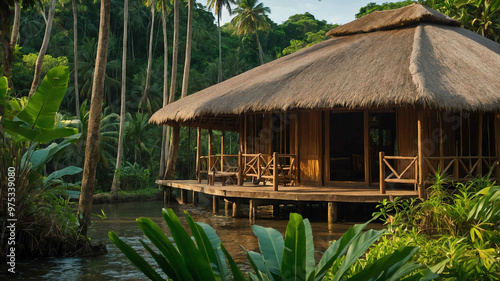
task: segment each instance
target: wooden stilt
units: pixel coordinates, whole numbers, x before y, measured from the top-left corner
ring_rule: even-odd
[[[232,214],[233,217],[238,217],[240,216],[241,204],[241,199],[237,197],[233,203]]]
[[[297,205],[297,212],[302,215],[304,214],[305,206],[305,202],[298,202]]]
[[[276,220],[277,219],[280,217],[280,205],[278,201],[277,203],[273,204],[273,216]]]
[[[232,203],[226,199],[224,199],[225,207],[225,216],[229,216],[230,214],[230,210]]]
[[[219,197],[217,196],[213,196],[212,199],[212,207],[213,207],[212,211],[214,214],[218,214],[219,212]]]
[[[187,204],[188,202],[188,197],[187,190],[181,189],[181,196],[180,200],[181,202],[179,203],[183,204]]]
[[[250,200],[249,213],[249,218],[251,223],[253,224],[255,221],[257,214],[257,207],[258,203],[256,199],[252,199]]]
[[[334,223],[337,222],[338,218],[338,207],[337,202],[328,202],[328,229],[331,231],[333,228]]]
[[[198,192],[194,191],[192,193],[193,202],[192,200],[193,204],[193,206],[198,207],[199,201],[199,196]]]
[[[164,208],[168,208],[169,206],[169,189],[171,188],[167,187],[164,187],[163,190],[163,199],[164,205],[163,203]]]

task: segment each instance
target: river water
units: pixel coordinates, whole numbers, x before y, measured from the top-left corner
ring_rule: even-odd
[[[94,205],[94,213],[100,214],[102,209],[107,217],[104,221],[94,217],[95,222],[88,233],[94,243],[103,242],[107,247],[109,253],[103,256],[88,258],[53,258],[16,262],[16,275],[5,275],[5,271],[0,272],[0,280],[62,280],[66,281],[79,280],[97,281],[104,280],[148,280],[108,239],[108,231],[112,230],[123,240],[143,255],[150,264],[154,264],[154,260],[144,250],[139,240],[149,241],[137,226],[135,219],[139,217],[149,217],[154,221],[164,230],[168,232],[166,225],[161,213],[163,203],[159,201],[137,202]],[[188,211],[195,221],[207,223],[214,228],[225,246],[243,271],[251,270],[242,247],[248,250],[258,251],[258,242],[256,236],[253,234],[249,220],[245,218],[235,218],[224,216],[224,209],[221,210],[221,215],[214,215],[206,209],[183,205],[174,205],[173,209],[184,224],[184,211]],[[331,240],[339,238],[353,223],[339,223],[335,225],[333,230],[329,232],[326,221],[311,221],[314,239],[315,250],[323,252],[328,247]],[[266,227],[272,227],[283,233],[285,232],[287,220],[264,219],[256,219],[256,224]],[[373,224],[368,227],[380,229],[382,224]],[[260,211],[262,216],[266,217],[266,211]]]

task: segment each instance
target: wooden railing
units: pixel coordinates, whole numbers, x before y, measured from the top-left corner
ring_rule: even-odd
[[[471,179],[479,175],[489,174],[491,176],[495,176],[492,172],[499,164],[499,158],[494,156],[443,156],[439,157],[425,157],[425,164],[431,174],[437,174],[441,176],[448,175],[452,176],[452,180],[462,181]]]
[[[452,180],[459,181],[469,180],[479,175],[487,175],[491,177],[495,177],[494,170],[500,166],[500,158],[492,156],[440,156],[438,157],[424,157],[425,168],[432,174],[438,174],[439,176],[450,175]],[[386,156],[383,151],[379,153],[380,173],[380,194],[386,194],[386,183],[399,183],[414,184],[415,191],[419,180],[419,175],[418,156]],[[394,164],[390,164],[389,160],[393,160]],[[387,176],[386,173],[387,170],[391,171]]]
[[[402,183],[413,184],[416,191],[416,189],[418,182],[418,156],[411,157],[405,156],[385,156],[384,152],[379,152],[380,174],[380,193],[385,195],[386,191],[386,183]],[[386,166],[391,172],[390,174],[386,176]],[[387,160],[394,160],[394,166]],[[400,169],[395,168],[396,164],[399,164]],[[405,163],[402,161],[409,162],[409,164]],[[414,171],[412,175],[410,171]],[[401,172],[396,171],[400,170]]]
[[[199,159],[199,164],[197,169],[198,181],[201,182],[201,174],[207,174],[214,171],[219,172],[237,172],[239,167],[239,155],[229,155],[223,154],[225,155],[219,155],[201,156]],[[210,167],[208,166],[210,162]]]
[[[291,154],[282,154],[274,153],[270,155],[260,153],[258,154],[241,154],[242,178],[251,177],[254,183],[258,184],[261,180],[265,184],[266,180],[272,182],[274,190],[278,191],[278,183],[283,181],[283,184],[296,184],[296,177],[297,171],[296,160],[296,156]]]

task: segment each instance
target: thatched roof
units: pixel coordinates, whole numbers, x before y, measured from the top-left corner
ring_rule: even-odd
[[[177,122],[193,126],[208,125],[224,115],[236,117],[245,112],[282,111],[297,109],[324,109],[340,107],[356,108],[363,107],[387,107],[417,105],[453,110],[500,110],[500,45],[486,38],[458,26],[458,22],[418,4],[402,8],[370,14],[329,32],[332,38],[258,67],[168,105],[154,114],[149,121],[157,124]]]

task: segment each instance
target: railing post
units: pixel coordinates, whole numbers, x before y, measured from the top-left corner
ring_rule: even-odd
[[[197,173],[198,183],[201,183],[201,164],[202,166],[201,159],[201,128],[198,128],[197,131],[197,150],[196,154],[197,160],[196,158],[197,168]]]
[[[242,152],[240,151],[239,150],[238,157],[238,163],[239,167],[238,172],[238,185],[243,185],[243,171],[245,167],[245,164],[243,162]]]
[[[273,187],[274,191],[278,191],[278,153],[274,152],[273,155],[273,159],[272,161],[274,162],[273,169]]]
[[[380,173],[379,178],[380,176],[379,182],[380,180],[380,193],[382,194],[386,194],[386,190],[385,173],[385,169],[384,158],[385,154],[382,150],[380,153],[379,151],[379,159]]]

